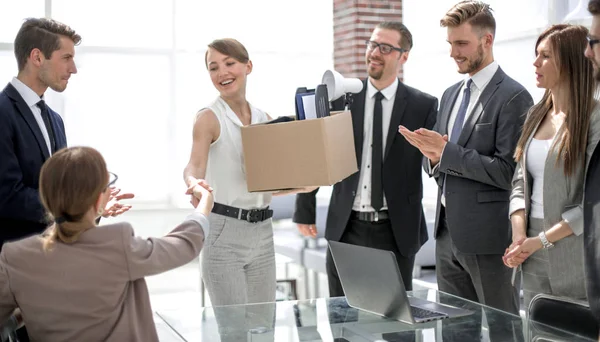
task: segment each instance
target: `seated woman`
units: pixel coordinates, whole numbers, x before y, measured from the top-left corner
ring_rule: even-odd
[[[31,340],[59,341],[158,341],[147,288],[144,277],[167,271],[186,264],[199,255],[209,230],[208,216],[213,206],[212,190],[205,182],[194,188],[194,195],[200,200],[195,211],[163,238],[145,238],[135,237],[132,226],[125,222],[97,227],[95,222],[109,198],[111,185],[116,181],[116,176],[108,172],[103,158],[98,151],[87,147],[71,147],[59,151],[46,161],[40,173],[40,198],[53,222],[44,234],[5,244],[0,255],[0,321],[5,321],[16,307],[20,307]]]

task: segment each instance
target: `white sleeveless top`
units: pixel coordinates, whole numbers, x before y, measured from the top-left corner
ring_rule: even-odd
[[[250,209],[265,208],[270,204],[272,196],[270,192],[260,193],[248,193],[247,186],[241,132],[242,123],[238,117],[221,97],[218,97],[209,107],[218,119],[220,126],[220,132],[219,137],[210,147],[205,178],[209,185],[213,188],[214,200],[219,203],[244,209]],[[267,114],[251,105],[251,124],[268,121]]]
[[[528,171],[532,176],[533,179],[530,212],[530,216],[534,218],[543,219],[544,217],[543,204],[543,195],[544,173],[547,156],[553,143],[554,139],[544,140],[540,140],[533,138],[532,139],[527,150],[527,163],[526,167]]]

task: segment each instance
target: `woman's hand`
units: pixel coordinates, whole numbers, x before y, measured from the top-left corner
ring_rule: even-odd
[[[280,196],[292,194],[304,193],[308,193],[313,191],[317,189],[319,187],[303,187],[301,188],[296,188],[284,190],[277,191],[273,192],[273,196]]]
[[[207,216],[209,215],[213,207],[214,203],[213,189],[208,184],[205,180],[199,180],[194,184],[193,182],[185,193],[192,195],[192,204],[196,203],[196,210]]]
[[[203,179],[195,179],[194,181],[189,183],[188,189],[186,190],[186,194],[191,195],[190,203],[192,204],[195,209],[198,205],[200,201],[201,195],[200,189],[197,189],[196,193],[194,190],[197,187],[195,186],[199,186],[203,187],[211,192],[213,191],[212,187],[210,187],[208,183]],[[198,196],[195,195],[197,194]]]
[[[503,258],[505,265],[512,268],[516,267],[520,265],[530,256],[537,251],[543,247],[543,246],[539,237],[531,237],[525,239],[514,242],[507,250]]]

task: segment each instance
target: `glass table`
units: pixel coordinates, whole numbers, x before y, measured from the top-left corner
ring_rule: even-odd
[[[467,309],[473,311],[472,315],[417,324],[408,324],[349,307],[344,297],[233,306],[209,307],[200,307],[191,303],[184,303],[178,307],[156,313],[179,337],[183,341],[236,341],[269,342],[292,341],[315,342],[319,341],[348,342],[365,342],[454,341],[458,342],[481,341],[503,342],[524,341],[549,342],[561,341],[580,342],[592,340],[537,323],[528,322],[520,317],[432,289],[414,291],[408,294],[416,297]]]

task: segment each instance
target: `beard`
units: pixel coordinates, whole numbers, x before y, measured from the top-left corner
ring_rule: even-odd
[[[483,62],[484,57],[483,55],[483,51],[482,44],[479,44],[478,48],[477,49],[477,54],[474,59],[470,59],[468,60],[468,64],[466,70],[461,71],[460,69],[459,71],[460,74],[469,74],[474,72],[480,68]]]
[[[594,61],[593,63],[594,65],[593,70],[593,74],[595,81],[600,83],[600,69]]]
[[[380,70],[375,70],[368,66],[369,64],[369,58],[366,59],[367,65],[367,71],[370,78],[377,80],[381,79],[382,76],[385,68],[385,64],[382,65]],[[385,63],[383,60],[375,59],[372,58],[370,59],[378,62]]]

